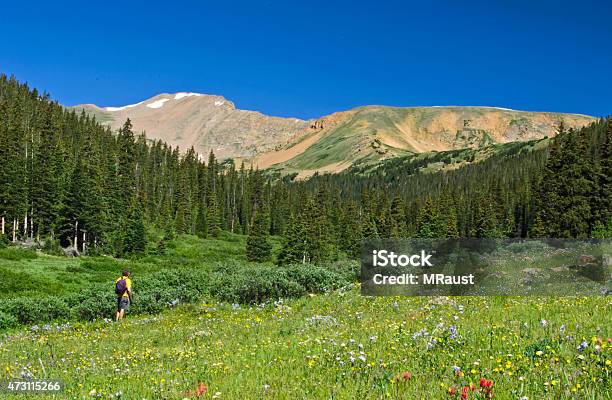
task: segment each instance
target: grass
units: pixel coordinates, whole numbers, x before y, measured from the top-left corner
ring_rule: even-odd
[[[456,169],[494,157],[499,159],[515,157],[525,153],[544,150],[548,145],[549,139],[542,139],[530,141],[495,144],[475,149],[463,149],[404,155],[376,162],[364,159],[356,163],[346,173],[365,175],[376,173],[386,173],[387,171],[402,170],[408,174],[423,173],[434,173],[446,170]]]
[[[234,260],[240,262],[246,262],[245,248],[246,242],[245,236],[223,232],[220,237],[203,240],[195,236],[184,235],[168,243],[165,255],[147,256],[136,260],[120,259],[109,257],[90,257],[70,258],[47,255],[30,250],[14,247],[0,248],[0,299],[20,296],[61,295],[78,290],[91,283],[107,283],[111,285],[121,271],[127,268],[136,276],[140,277],[169,268],[207,268],[217,262]],[[275,251],[281,246],[278,238],[271,238]]]
[[[203,398],[235,399],[364,398],[403,398],[430,399],[459,398],[447,395],[450,388],[478,383],[481,377],[492,380],[495,399],[607,399],[611,397],[610,379],[612,354],[610,345],[610,302],[605,298],[424,298],[362,297],[355,288],[285,302],[238,308],[225,304],[205,302],[167,311],[155,317],[130,317],[122,323],[93,323],[15,331],[0,338],[0,379],[18,378],[23,374],[65,380],[66,393],[51,398],[115,398],[118,392],[123,399],[182,399],[202,381],[208,389]],[[452,333],[451,326],[456,327],[456,337]],[[21,395],[13,398],[37,398]]]

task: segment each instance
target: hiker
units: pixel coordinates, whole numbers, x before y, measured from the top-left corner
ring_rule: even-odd
[[[117,295],[117,304],[116,321],[122,320],[124,316],[126,310],[129,309],[129,306],[132,301],[132,285],[130,277],[129,279],[130,273],[127,269],[122,271],[122,276],[117,279],[115,285],[115,292]]]

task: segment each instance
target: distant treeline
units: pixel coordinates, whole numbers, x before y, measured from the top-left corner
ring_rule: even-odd
[[[113,254],[119,256],[142,253],[145,249],[147,228],[155,228],[168,234],[189,233],[201,236],[216,236],[223,230],[249,235],[246,254],[253,260],[265,260],[271,257],[267,235],[283,235],[283,248],[276,258],[280,263],[315,262],[333,259],[342,254],[357,256],[361,239],[365,237],[576,237],[609,236],[611,228],[611,189],[610,154],[612,121],[607,118],[578,131],[559,128],[560,132],[545,150],[522,145],[511,146],[483,161],[452,170],[426,174],[403,159],[389,160],[367,174],[357,170],[300,181],[271,176],[243,165],[237,167],[231,162],[219,163],[212,154],[201,158],[192,148],[182,152],[160,141],[148,141],[144,134],[134,135],[129,119],[119,131],[113,132],[84,113],[77,114],[11,78],[1,75],[0,81],[0,240],[44,243],[46,247],[71,246],[80,252]]]

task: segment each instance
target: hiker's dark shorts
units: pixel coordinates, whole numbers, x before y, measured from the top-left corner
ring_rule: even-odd
[[[129,308],[129,298],[123,297],[119,297],[117,300],[117,311],[126,310],[126,312]]]

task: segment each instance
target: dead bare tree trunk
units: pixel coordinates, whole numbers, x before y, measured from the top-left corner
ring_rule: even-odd
[[[5,233],[5,218],[6,217],[2,216],[1,221],[1,234],[4,235]]]
[[[16,242],[16,232],[18,228],[18,223],[16,219],[14,218],[13,224],[12,239],[13,242]]]
[[[78,221],[79,220],[75,221],[75,225],[74,240],[74,248],[78,253]]]
[[[236,189],[235,184],[234,184],[232,192],[231,217],[231,232],[234,233],[234,225],[236,217]]]
[[[82,253],[85,254],[86,240],[86,233],[87,232],[83,231],[82,240]]]
[[[27,239],[28,235],[28,213],[26,210],[26,213],[24,217],[24,224],[23,228],[24,238]]]

